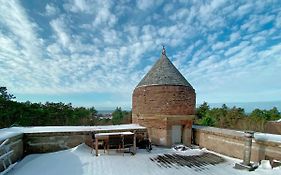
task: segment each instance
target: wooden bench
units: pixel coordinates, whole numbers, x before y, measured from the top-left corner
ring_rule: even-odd
[[[0,148],[0,163],[1,161],[4,168],[4,170],[1,174],[0,172],[0,175],[5,173],[5,172],[9,166],[13,165],[12,164],[11,157],[13,153],[13,150],[11,150],[9,145],[7,145],[7,143],[9,140],[10,139],[6,139],[5,141],[1,143]]]

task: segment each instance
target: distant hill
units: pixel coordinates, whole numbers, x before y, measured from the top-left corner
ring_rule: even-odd
[[[113,109],[111,110],[98,110],[98,114],[110,114],[115,110]]]
[[[277,107],[278,110],[281,111],[281,101],[271,101],[267,102],[245,102],[227,103],[208,103],[212,108],[216,107],[220,107],[224,104],[225,104],[229,107],[233,107],[234,106],[244,108],[246,113],[250,113],[251,112],[255,109],[257,108],[262,110],[264,109],[269,110],[267,109],[272,109],[273,107]],[[197,108],[200,105],[202,104],[197,104]]]

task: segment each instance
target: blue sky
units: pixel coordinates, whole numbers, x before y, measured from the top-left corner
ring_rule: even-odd
[[[162,44],[166,45],[167,55],[170,59],[197,91],[197,104],[206,101],[211,103],[232,102],[273,101],[281,101],[281,4],[279,0],[268,1],[264,0],[232,1],[216,0],[156,1],[148,0],[130,1],[126,0],[114,1],[104,0],[100,1],[82,0],[60,1],[56,0],[50,1],[26,0],[19,1],[9,0],[0,0],[0,86],[4,86],[21,101],[44,102],[49,101],[60,102],[70,102],[77,106],[94,106],[98,108],[131,107],[131,96],[134,88],[151,67],[161,54]]]

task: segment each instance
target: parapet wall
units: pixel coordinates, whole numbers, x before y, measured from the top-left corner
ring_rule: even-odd
[[[90,146],[92,145],[92,139],[90,135],[90,131],[77,131],[75,132],[57,132],[35,133],[25,133],[24,138],[25,150],[25,154],[40,153],[52,152],[72,148],[82,143],[85,143]],[[122,132],[125,131],[132,131],[130,132],[136,131],[136,134],[139,134],[146,133],[146,129],[123,129]],[[104,131],[107,132],[120,132],[120,130],[107,130],[109,131]]]
[[[200,146],[219,153],[232,157],[243,159],[244,142],[245,142],[244,134],[242,131],[238,131],[226,129],[193,125],[193,143]],[[268,139],[262,139],[259,135],[266,135],[262,133],[258,133],[260,134],[255,134],[255,138],[252,142],[252,148],[251,161],[259,161],[265,159],[272,159],[281,160],[281,142]]]
[[[56,151],[68,149],[76,146],[80,144],[85,142],[87,145],[91,145],[91,139],[89,133],[90,132],[51,132],[47,133],[29,133],[25,134],[24,138],[25,148],[25,154],[39,153],[54,152]]]
[[[89,145],[91,144],[90,132],[92,131],[87,128],[81,131],[72,131],[42,132],[38,131],[30,133],[13,133],[6,136],[0,135],[0,144],[6,139],[10,139],[8,143],[13,151],[12,162],[15,162],[23,158],[24,155],[35,153],[41,153],[57,151],[74,147],[84,142]],[[233,130],[193,125],[193,143],[200,146],[228,156],[243,159],[243,154],[245,138],[243,132]],[[275,141],[271,139],[274,136],[280,139],[281,135],[273,135],[260,133],[255,135],[255,139],[253,139],[253,143],[251,161],[257,161],[265,159],[272,159],[281,160],[281,141]],[[140,128],[116,129],[106,130],[96,129],[100,132],[116,132],[121,130],[124,131],[135,131],[139,134],[146,134],[147,129],[138,127]],[[0,173],[3,169],[2,164],[0,164]],[[262,136],[266,135],[266,137]]]
[[[14,152],[11,158],[13,163],[21,159],[26,155],[36,153],[44,153],[57,151],[72,148],[82,143],[85,143],[90,146],[92,145],[92,139],[90,135],[91,132],[99,133],[100,132],[121,132],[128,131],[135,132],[138,136],[147,134],[147,128],[135,125],[116,125],[114,126],[92,126],[87,127],[83,126],[67,127],[37,127],[7,128],[0,130],[0,144],[7,139],[9,139],[8,143],[7,143]],[[4,168],[1,161],[0,163],[0,173]]]

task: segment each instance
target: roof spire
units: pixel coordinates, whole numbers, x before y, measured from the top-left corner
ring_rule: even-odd
[[[162,85],[178,85],[192,87],[189,83],[173,64],[166,55],[166,51],[164,45],[159,59],[158,60],[150,70],[143,78],[137,86],[138,87],[143,86]]]
[[[162,51],[162,55],[165,55],[166,57],[166,52],[165,47],[166,46],[162,45],[163,46]]]

